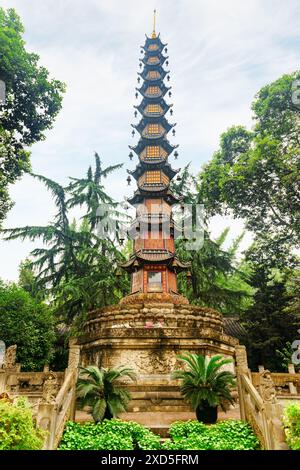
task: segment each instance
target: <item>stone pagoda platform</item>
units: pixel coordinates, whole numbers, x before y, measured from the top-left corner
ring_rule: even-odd
[[[226,357],[234,357],[237,340],[230,336],[224,334],[223,319],[221,314],[214,310],[188,304],[186,299],[178,295],[162,294],[139,294],[126,296],[119,304],[106,307],[90,312],[84,327],[84,334],[77,340],[81,347],[81,362],[83,366],[94,364],[98,366],[108,368],[122,366],[131,367],[137,373],[137,381],[127,385],[131,392],[133,398],[128,411],[189,411],[187,405],[183,402],[178,389],[178,382],[171,379],[171,373],[176,369],[182,368],[182,362],[178,360],[178,355],[189,352],[210,356],[220,354]]]

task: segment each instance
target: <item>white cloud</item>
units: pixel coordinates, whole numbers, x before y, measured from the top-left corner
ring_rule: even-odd
[[[251,0],[244,2],[237,0],[176,0],[148,0],[141,2],[134,0],[42,0],[2,0],[1,5],[6,8],[13,7],[18,11],[26,28],[25,38],[29,49],[40,54],[42,64],[48,68],[52,76],[66,82],[67,90],[62,110],[46,140],[32,147],[32,170],[65,183],[68,176],[81,176],[92,161],[94,150],[98,151],[106,164],[125,162],[125,167],[108,180],[107,185],[113,196],[119,200],[134,190],[126,186],[126,168],[135,166],[128,161],[128,144],[132,143],[130,123],[134,121],[132,106],[135,102],[134,95],[138,68],[139,46],[144,42],[144,33],[151,33],[153,7],[158,9],[158,29],[168,44],[174,107],[174,120],[178,122],[176,138],[169,140],[180,143],[178,165],[182,166],[191,160],[194,171],[199,171],[202,164],[209,159],[217,147],[220,134],[233,124],[251,125],[250,103],[261,86],[299,67],[299,23],[300,5],[297,0],[289,0],[283,3],[278,0]],[[34,182],[27,176],[12,187],[11,194],[16,203],[6,220],[6,226],[47,223],[53,211],[53,205],[49,195],[40,183]],[[26,257],[31,245],[16,241],[10,243],[0,242],[0,278],[16,279],[19,262]],[[229,222],[219,218],[213,226],[213,232],[217,234]],[[240,229],[241,223],[234,221],[232,233]]]

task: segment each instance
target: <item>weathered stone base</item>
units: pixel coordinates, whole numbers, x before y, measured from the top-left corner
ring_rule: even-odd
[[[182,368],[182,362],[178,359],[178,355],[189,352],[210,356],[218,354],[229,357],[234,357],[237,340],[223,333],[223,324],[222,315],[211,309],[184,304],[165,303],[161,302],[149,303],[140,301],[139,303],[122,304],[106,307],[90,313],[85,326],[85,333],[78,339],[81,346],[81,361],[82,365],[96,364],[100,367],[108,367],[125,366],[134,369],[137,374],[137,382],[128,385],[132,393],[132,399],[129,410],[134,411],[188,411],[189,409],[180,396],[177,382],[171,379],[171,373],[176,369]]]

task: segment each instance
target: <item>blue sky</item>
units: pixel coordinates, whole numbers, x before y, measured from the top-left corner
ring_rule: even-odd
[[[48,131],[46,140],[32,146],[32,167],[34,172],[43,174],[64,184],[69,176],[81,177],[92,161],[94,150],[98,151],[105,164],[124,163],[124,168],[107,180],[107,188],[117,201],[132,193],[134,188],[126,185],[126,169],[135,167],[128,159],[128,145],[133,143],[130,124],[134,122],[133,109],[140,46],[144,41],[145,33],[151,34],[153,8],[158,10],[157,29],[168,46],[175,119],[177,135],[170,141],[180,144],[178,161],[170,163],[175,167],[191,162],[196,173],[217,148],[220,134],[233,124],[252,125],[250,106],[254,96],[261,86],[274,80],[283,74],[299,70],[299,46],[300,2],[296,0],[279,1],[263,0],[174,0],[125,0],[2,0],[0,6],[16,8],[26,28],[25,37],[28,49],[37,52],[52,76],[65,82],[68,86],[62,109],[52,130]],[[51,218],[54,210],[50,195],[42,185],[25,175],[10,191],[15,204],[5,223],[6,227],[46,224]],[[12,280],[17,278],[19,264],[34,246],[28,242],[0,242],[0,278]],[[242,222],[218,217],[213,220],[211,227],[214,236],[230,223],[233,238],[241,228]],[[244,247],[250,241],[246,236]]]

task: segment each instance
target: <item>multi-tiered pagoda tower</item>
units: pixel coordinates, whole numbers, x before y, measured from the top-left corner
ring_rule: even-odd
[[[165,97],[167,93],[171,96],[170,87],[166,86],[164,79],[170,80],[169,71],[165,69],[168,64],[167,48],[155,31],[155,13],[152,37],[147,37],[142,50],[144,56],[141,61],[142,71],[138,73],[138,81],[143,83],[137,90],[143,98],[140,104],[134,108],[142,115],[139,123],[131,126],[141,135],[137,145],[131,148],[138,157],[139,161],[134,171],[127,171],[136,179],[138,188],[128,201],[138,209],[136,219],[131,228],[131,232],[134,236],[134,251],[128,262],[121,266],[131,273],[131,294],[144,293],[162,293],[178,296],[177,285],[177,273],[182,270],[188,269],[188,265],[183,263],[176,257],[174,241],[174,222],[172,216],[172,205],[180,201],[170,189],[170,182],[179,171],[172,168],[168,160],[173,151],[177,157],[176,145],[171,145],[167,137],[168,133],[177,125],[168,122],[166,115],[172,108],[172,104],[167,104]],[[131,151],[130,158],[134,157]]]

